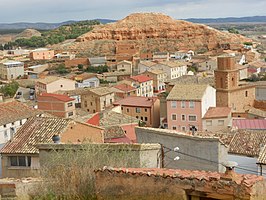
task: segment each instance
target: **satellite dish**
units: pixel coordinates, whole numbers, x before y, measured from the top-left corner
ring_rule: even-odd
[[[175,147],[174,150],[175,152],[179,151],[179,147]]]
[[[173,159],[176,161],[177,161],[181,158],[178,156],[177,156]]]

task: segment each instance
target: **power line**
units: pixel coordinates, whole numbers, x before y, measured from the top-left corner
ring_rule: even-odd
[[[162,146],[166,149],[170,151],[167,152],[173,151],[171,152],[179,153],[186,156],[192,157],[197,159],[202,160],[209,162],[215,163],[221,165],[225,166],[223,164],[216,161],[209,160],[205,158],[200,157],[192,155],[182,152],[178,151],[174,151],[174,150],[165,146]],[[256,171],[255,171],[251,169],[245,168],[238,166],[235,167],[235,168],[250,172],[252,172],[257,174],[260,172]],[[260,173],[261,175],[265,175],[266,177],[266,173],[262,173],[264,172]],[[169,157],[167,158],[172,159],[174,158],[169,158],[171,157],[165,155],[165,157]],[[170,163],[166,164],[169,165],[169,164]]]

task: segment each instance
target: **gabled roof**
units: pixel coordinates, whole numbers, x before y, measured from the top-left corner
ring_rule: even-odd
[[[209,107],[208,111],[205,114],[203,118],[204,119],[222,118],[227,118],[229,116],[231,112],[231,108],[227,107]]]
[[[137,89],[127,84],[123,83],[121,84],[119,84],[113,87],[115,88],[122,91],[127,92],[129,92]]]
[[[156,97],[147,97],[133,96],[129,96],[129,97],[122,99],[113,103],[115,105],[127,106],[140,107],[150,107],[154,104],[157,99]]]
[[[125,60],[118,62],[117,65],[120,64],[124,63],[131,64],[132,66],[132,62]]]
[[[95,87],[97,88],[92,88],[87,90],[99,96],[103,96],[108,94],[113,93],[108,87]]]
[[[156,62],[148,61],[140,61],[140,64],[144,65],[148,67],[151,67],[157,64]]]
[[[259,130],[266,130],[266,119],[233,119],[232,126],[232,127],[236,127],[238,129],[242,129]]]
[[[75,100],[74,98],[70,98],[69,96],[60,94],[47,93],[43,93],[39,96],[38,97],[38,101],[39,99],[39,98],[44,97],[51,97],[56,99],[60,101],[67,102]]]
[[[184,66],[187,66],[187,63],[186,62],[178,61],[162,61],[164,62],[160,62],[158,63],[169,67],[172,68]]]
[[[13,102],[0,103],[0,126],[20,120],[29,118],[43,113],[43,111],[31,108],[20,102],[15,101],[11,101]]]
[[[4,147],[2,148],[1,153],[10,154],[16,154],[23,153],[32,154],[39,153],[39,151],[36,147],[37,144],[42,143],[53,143],[52,138],[53,135],[62,133],[65,131],[69,124],[72,120],[68,119],[59,118],[53,117],[34,117],[30,119],[16,132],[16,133],[13,139],[6,143]]]
[[[167,73],[162,70],[156,69],[152,69],[154,70],[147,71],[143,73],[149,73],[158,75],[159,74],[165,74]]]
[[[48,76],[43,79],[38,79],[38,82],[45,84],[48,84],[61,79],[61,77],[53,76]]]
[[[137,75],[135,76],[129,77],[135,81],[139,82],[140,83],[146,82],[152,80],[153,80],[153,79],[145,75]]]
[[[189,84],[176,84],[172,89],[167,97],[167,100],[191,100],[200,101],[202,98],[208,86],[208,85]]]

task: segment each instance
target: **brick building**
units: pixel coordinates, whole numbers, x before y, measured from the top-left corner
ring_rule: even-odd
[[[40,49],[36,49],[31,52],[30,52],[29,56],[31,60],[49,60],[54,58],[54,50],[50,50],[46,48],[38,48]]]
[[[58,94],[47,93],[43,93],[38,96],[37,97],[37,101],[38,109],[42,110],[49,113],[59,117],[68,118],[76,117],[75,116],[76,113],[75,108],[75,99],[70,97],[66,95]]]
[[[150,97],[154,96],[153,95],[153,80],[152,78],[145,75],[135,75],[137,76],[132,76],[126,80],[132,81],[131,82],[131,86],[137,88],[137,96]]]
[[[154,97],[147,97],[131,96],[126,98],[125,98],[118,101],[114,102],[113,106],[121,106],[122,113],[136,118],[141,120],[141,121],[145,122],[146,126],[153,127],[159,127],[160,115],[159,111],[160,109],[160,100]]]
[[[233,116],[241,117],[241,116],[245,111],[245,106],[253,106],[255,98],[255,85],[239,85],[239,71],[235,64],[235,58],[232,56],[221,56],[217,58],[218,64],[218,68],[215,72],[216,99],[216,105],[220,107],[231,107]]]

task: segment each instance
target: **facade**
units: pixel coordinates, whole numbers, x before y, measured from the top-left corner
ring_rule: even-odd
[[[145,72],[146,71],[152,70],[154,68],[151,68],[157,64],[156,62],[148,61],[140,61],[138,65],[138,73],[140,74]]]
[[[102,66],[106,65],[107,62],[106,57],[93,57],[89,58],[89,65],[95,67]]]
[[[39,79],[36,83],[35,88],[35,90],[37,94],[44,93],[54,93],[61,90],[61,91],[74,90],[75,88],[75,81],[68,79],[53,76],[49,76],[43,79]]]
[[[187,64],[185,62],[175,61],[166,61],[162,62],[159,62],[157,65],[153,66],[153,70],[154,69],[162,70],[167,73],[167,78],[168,80],[175,79],[182,76],[187,74]]]
[[[0,75],[1,79],[8,80],[17,79],[19,77],[23,77],[24,75],[24,64],[23,62],[13,61],[7,61],[9,62],[1,63],[0,64]]]
[[[190,130],[194,126],[199,131],[203,130],[202,119],[205,114],[210,107],[216,107],[216,100],[215,89],[208,85],[182,85],[176,84],[173,88],[167,97],[167,115],[168,129],[186,132]]]
[[[113,87],[112,88],[111,90],[115,93],[115,97],[118,98],[125,98],[129,96],[137,96],[137,90],[136,88],[124,83],[120,84],[119,84]]]
[[[170,56],[169,53],[170,52],[154,52],[153,55],[153,61],[169,61]]]
[[[114,92],[109,89],[110,88],[104,87],[100,87],[96,88],[93,88],[88,90],[81,95],[81,107],[82,109],[88,111],[86,112],[93,113],[100,112],[104,110],[109,107],[111,107],[114,101]]]
[[[132,74],[132,62],[124,60],[125,61],[118,62],[117,65],[117,71],[125,72],[131,74]]]
[[[0,146],[1,146],[8,141],[13,138],[18,129],[26,122],[28,118],[35,116],[41,116],[43,112],[39,110],[28,107],[24,104],[16,101],[14,101],[10,102],[0,103]]]
[[[218,131],[225,130],[230,126],[231,128],[232,121],[231,112],[231,108],[225,107],[209,107],[208,111],[205,114],[202,120],[203,124],[203,130],[208,131],[214,132]]]
[[[260,176],[244,174],[238,174],[234,172],[234,168],[230,168],[228,167],[226,172],[222,173],[203,171],[181,170],[151,168],[147,169],[143,168],[116,168],[107,167],[95,171],[95,186],[97,199],[114,199],[119,200],[130,199],[177,200],[231,200],[236,199],[257,200],[266,199],[266,187],[265,180]]]
[[[239,86],[239,71],[235,64],[235,58],[232,56],[221,56],[217,58],[218,64],[218,68],[215,72],[215,76],[216,98],[216,105],[220,107],[228,107],[232,108],[233,116],[241,116],[241,113],[245,113],[245,106],[253,106],[255,98],[255,85],[245,85]]]
[[[160,112],[159,114],[160,108],[160,100],[154,97],[141,97],[137,96],[137,97],[132,96],[125,98],[118,101],[114,102],[113,106],[121,106],[122,113],[138,119],[145,123],[146,126],[153,127],[159,127],[160,121]]]
[[[266,81],[262,81],[264,82],[259,82],[261,83],[256,85],[255,93],[256,97],[255,95],[256,100],[261,101],[266,101]]]
[[[136,88],[137,88],[137,96],[148,97],[152,97],[153,95],[153,79],[150,77],[143,75],[137,75],[135,76],[131,76],[128,80],[132,81],[132,86]]]
[[[76,122],[70,119],[57,118],[49,117],[33,117],[26,122],[18,131],[13,140],[9,141],[5,145],[1,150],[2,172],[2,177],[11,177],[15,178],[28,177],[35,177],[40,175],[39,151],[37,148],[37,144],[44,143],[53,143],[52,139],[54,135],[58,135],[63,143],[75,143],[85,141],[95,142],[99,143],[103,143],[104,140],[103,135],[103,129],[99,127],[90,125],[84,123]]]
[[[45,48],[39,48],[41,49],[36,49],[30,52],[29,56],[31,60],[49,60],[54,58],[54,50],[50,50]]]
[[[59,117],[67,118],[71,118],[75,117],[76,113],[75,108],[75,99],[70,97],[66,95],[57,94],[47,93],[43,93],[37,96],[37,101],[38,109],[42,110],[49,113]]]
[[[166,83],[167,76],[166,72],[165,72],[161,70],[149,70],[151,71],[147,71],[143,73],[145,75],[152,78],[153,80],[153,89],[154,93],[159,93],[165,91],[166,86],[165,85],[165,81]]]
[[[94,88],[99,87],[100,83],[99,79],[98,78],[95,74],[90,74],[84,73],[86,74],[77,75],[74,79],[76,82],[76,87],[79,88],[83,88],[87,87],[90,88]]]

